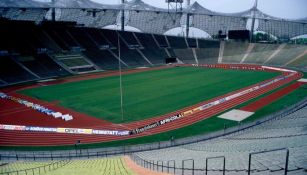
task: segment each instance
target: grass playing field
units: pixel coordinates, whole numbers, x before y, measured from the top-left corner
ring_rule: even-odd
[[[256,83],[274,77],[279,73],[236,70],[214,69],[209,69],[193,67],[175,67],[168,69],[149,71],[139,73],[123,75],[123,93],[124,115],[124,120],[121,120],[119,81],[119,77],[115,76],[69,83],[47,86],[20,91],[24,94],[48,101],[59,101],[60,105],[106,120],[117,123],[136,121],[160,115],[180,109],[233,91]]]

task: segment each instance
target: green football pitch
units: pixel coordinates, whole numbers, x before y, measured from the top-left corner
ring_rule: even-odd
[[[57,101],[62,106],[99,118],[115,123],[119,123],[135,121],[157,116],[183,108],[239,89],[265,80],[276,76],[280,73],[252,71],[217,69],[211,69],[195,67],[176,67],[172,68],[140,72],[140,73],[122,75],[124,120],[121,119],[120,97],[119,80],[119,76],[112,76],[104,78],[94,79],[68,83],[46,86],[21,91],[19,92],[45,101]]]

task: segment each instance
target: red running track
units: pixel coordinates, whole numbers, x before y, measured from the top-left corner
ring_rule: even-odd
[[[296,82],[292,84],[277,91],[271,94],[256,101],[248,105],[241,108],[239,109],[242,110],[252,112],[254,112],[267,105],[288,94],[292,92],[302,86],[305,83],[300,82]]]
[[[279,81],[268,86],[236,98],[230,101],[227,101],[218,105],[212,107],[206,110],[195,113],[189,116],[173,122],[168,123],[162,126],[154,128],[146,132],[140,134],[128,136],[115,136],[95,135],[73,134],[58,133],[36,132],[12,131],[4,130],[0,130],[0,145],[10,145],[27,146],[31,145],[35,146],[66,145],[70,145],[74,144],[77,140],[81,140],[81,143],[92,143],[112,141],[117,140],[121,140],[130,138],[141,137],[147,135],[155,134],[180,128],[192,124],[210,117],[220,113],[239,104],[243,103],[251,99],[261,95],[299,78],[303,76],[298,73],[293,76],[283,80]],[[197,106],[208,103],[216,99],[213,99],[206,102],[201,103],[160,117],[145,120],[121,125],[105,125],[111,128],[118,128],[120,126],[124,128],[128,128],[133,129],[137,127],[143,126],[157,120],[157,119],[171,116],[173,114],[177,114],[184,111],[192,109]],[[235,91],[224,96],[236,93]],[[249,88],[249,87],[242,89],[239,91]],[[266,82],[270,80],[264,81]]]
[[[22,125],[31,126],[51,127],[82,128],[105,129],[113,125],[112,123],[104,120],[100,119],[60,106],[55,102],[47,102],[31,97],[16,93],[17,90],[19,90],[38,87],[46,85],[57,84],[61,83],[72,82],[105,77],[118,75],[118,71],[106,71],[108,72],[103,72],[72,77],[67,78],[63,78],[55,81],[49,82],[40,83],[32,85],[19,85],[11,87],[0,90],[12,96],[21,98],[37,104],[43,105],[54,111],[58,111],[64,114],[68,113],[69,114],[73,115],[74,119],[66,122],[60,119],[56,119],[50,116],[46,116],[46,115],[20,104],[11,101],[0,99],[0,124]],[[157,70],[169,68],[174,66],[162,66],[160,67],[124,70],[122,74],[128,74],[141,72],[153,70]],[[114,128],[120,129],[121,125],[114,124]]]

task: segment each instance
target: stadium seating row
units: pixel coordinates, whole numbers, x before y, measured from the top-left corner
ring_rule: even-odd
[[[137,174],[129,168],[122,157],[112,157],[110,158],[103,158],[80,160],[73,160],[51,161],[25,161],[5,162],[1,162],[1,166],[0,173],[3,174],[29,174],[34,173],[50,175],[55,175],[74,174],[78,175],[89,174],[93,174],[97,175],[100,174],[104,175],[108,174],[117,175],[121,174],[122,175],[132,175]]]
[[[233,42],[225,42],[224,49],[220,50],[220,41],[187,38],[130,32],[119,32],[111,30],[80,27],[75,26],[75,23],[69,22],[43,22],[40,26],[28,21],[12,21],[1,19],[0,23],[2,27],[0,30],[0,37],[4,39],[0,41],[0,54],[1,60],[4,64],[0,64],[0,86],[29,81],[33,81],[45,78],[64,76],[84,72],[90,72],[100,70],[108,70],[117,69],[119,60],[124,68],[145,67],[166,64],[166,58],[173,57],[178,59],[179,63],[198,64],[235,63],[262,64],[306,68],[307,47],[302,45],[282,44],[269,44]],[[118,47],[118,40],[120,43],[120,50]],[[119,59],[119,50],[122,52]]]
[[[108,30],[75,27],[72,23],[47,23],[38,26],[31,22],[23,21],[16,21],[0,20],[1,24],[6,27],[2,28],[0,34],[4,39],[0,43],[0,47],[1,53],[7,53],[1,56],[10,69],[3,67],[3,78],[1,75],[2,84],[10,84],[25,81],[31,81],[42,78],[46,78],[67,75],[77,72],[84,71],[91,71],[99,69],[106,70],[117,68],[119,58],[117,44],[118,35],[120,40],[121,54],[121,61],[124,67],[140,67],[165,64],[165,60],[168,56],[163,45],[167,45],[170,48],[179,48],[181,49],[188,48],[184,39],[179,37],[164,36],[127,32],[119,32]],[[194,42],[195,48],[195,40],[189,38],[189,42]],[[19,30],[21,25],[23,29],[22,33]],[[184,62],[186,57],[182,57]],[[67,58],[76,58],[74,59],[65,59]],[[9,71],[13,69],[18,71]],[[8,40],[9,43],[3,42]],[[171,43],[170,47],[167,43]]]
[[[195,164],[195,169],[204,169],[206,158],[221,156],[225,156],[226,160],[226,171],[244,171],[248,169],[248,163],[249,153],[261,151],[278,149],[283,148],[289,148],[290,152],[289,163],[288,168],[290,171],[303,169],[307,170],[306,162],[307,158],[306,148],[307,144],[307,133],[306,129],[307,123],[307,116],[306,118],[307,107],[304,108],[286,116],[266,122],[250,129],[222,137],[196,143],[159,150],[135,153],[137,156],[148,161],[162,161],[165,166],[170,159],[170,156],[175,162],[175,167],[179,169],[182,168],[182,160],[193,159]],[[268,170],[275,171],[283,170],[285,165],[286,150],[275,151],[262,154],[253,155],[251,165],[251,169],[257,171],[264,171]],[[222,170],[222,162],[218,159],[210,161],[207,168],[210,170]],[[191,168],[192,164],[188,162],[186,162],[185,168]]]

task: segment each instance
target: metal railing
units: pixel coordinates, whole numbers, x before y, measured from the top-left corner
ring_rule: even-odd
[[[6,175],[15,174],[22,174],[22,173],[26,174],[30,174],[34,175],[37,174],[46,173],[46,172],[55,170],[62,167],[66,165],[71,161],[69,160],[61,160],[59,161],[50,163],[50,164],[39,166],[31,168],[24,169],[11,171],[4,172],[0,172],[0,174],[8,174]]]
[[[225,175],[226,172],[237,171],[245,172],[249,175],[253,172],[255,171],[259,173],[259,172],[270,171],[270,169],[257,169],[257,168],[252,170],[251,166],[252,160],[253,155],[263,154],[281,151],[286,151],[285,158],[285,167],[277,171],[283,171],[285,175],[290,171],[288,171],[289,157],[290,154],[289,149],[285,148],[280,148],[282,149],[275,149],[263,151],[249,153],[248,162],[248,168],[239,170],[240,169],[232,170],[226,169],[226,157],[224,156],[208,157],[204,160],[205,162],[205,167],[195,167],[194,161],[196,161],[193,159],[177,160],[177,164],[181,162],[181,168],[180,166],[176,167],[176,160],[156,160],[158,161],[144,159],[139,156],[134,154],[130,155],[130,158],[137,164],[145,168],[147,168],[153,171],[170,173],[175,174],[179,174],[183,175],[188,174],[194,175],[195,172],[200,172],[201,174],[205,174],[207,175],[209,171],[213,172],[214,171],[218,171]],[[208,161],[211,159],[220,159],[223,161],[221,162],[222,168],[218,169],[210,168]],[[186,167],[186,162],[192,162],[191,167]],[[173,162],[173,166],[170,166],[170,162]],[[167,164],[162,163],[167,161]],[[171,173],[170,170],[174,170]],[[184,173],[187,172],[189,173]]]
[[[252,174],[251,173],[251,167],[252,157],[253,155],[262,154],[273,152],[282,151],[284,151],[282,150],[286,151],[285,165],[284,170],[284,175],[287,175],[288,170],[289,154],[289,149],[285,148],[280,148],[282,149],[276,149],[263,151],[255,152],[249,154],[248,169],[248,175]]]
[[[210,157],[206,158],[206,168],[205,166],[206,170],[205,168],[205,174],[207,175],[208,173],[208,164],[209,160],[214,159],[222,159],[223,161],[223,175],[225,175],[226,160],[225,156],[217,156],[215,157]]]

